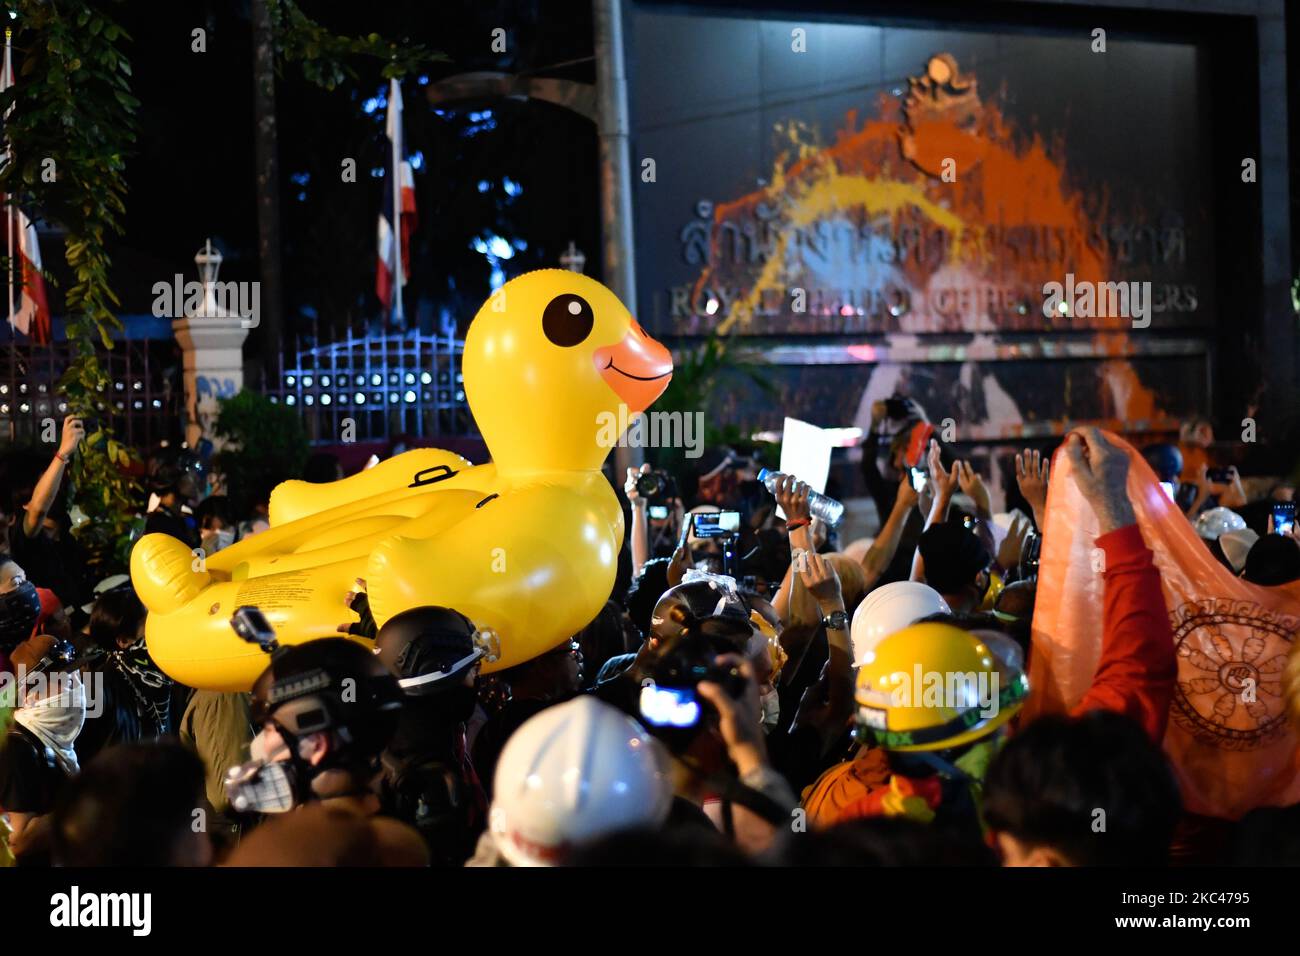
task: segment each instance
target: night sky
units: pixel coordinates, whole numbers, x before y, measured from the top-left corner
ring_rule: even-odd
[[[468,104],[438,114],[427,104],[422,83],[474,70],[529,71],[586,82],[593,81],[590,5],[585,2],[435,3],[400,0],[363,4],[304,0],[300,9],[335,32],[410,40],[448,55],[404,81],[406,149],[414,159],[419,225],[413,248],[407,308],[435,327],[442,309],[464,325],[489,292],[494,266],[506,276],[555,264],[571,239],[588,254],[589,272],[597,273],[597,140],[593,123],[549,104],[515,101]],[[114,281],[126,314],[149,313],[154,283],[181,271],[187,280],[198,278],[192,258],[209,235],[225,256],[221,279],[258,279],[253,129],[252,38],[247,2],[138,3],[118,6],[115,13],[134,41],[127,46],[139,100],[137,149],[129,158],[126,233],[114,249]],[[330,92],[313,86],[294,63],[285,64],[277,81],[286,330],[309,331],[311,312],[318,314],[322,332],[374,318],[375,232],[384,180],[370,174],[385,162],[384,90],[378,62],[360,58],[349,62],[359,77]],[[491,31],[498,26],[507,30],[509,53],[491,53]],[[199,26],[207,30],[207,53],[191,52],[191,31]],[[342,158],[357,159],[357,183],[342,183]],[[59,277],[60,249],[45,252],[46,264]],[[476,246],[500,253],[494,265]],[[576,65],[548,70],[554,64],[585,59]]]

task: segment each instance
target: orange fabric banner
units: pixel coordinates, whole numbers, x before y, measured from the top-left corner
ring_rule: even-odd
[[[1159,569],[1177,650],[1178,676],[1164,745],[1178,775],[1187,811],[1235,819],[1254,807],[1300,803],[1300,776],[1297,772],[1297,737],[1288,721],[1282,683],[1286,659],[1300,623],[1300,582],[1278,587],[1263,587],[1244,582],[1215,560],[1186,517],[1166,495],[1143,457],[1121,438],[1104,433],[1130,455],[1128,490],[1142,535]],[[1084,696],[1096,669],[1101,648],[1104,554],[1093,544],[1098,534],[1097,518],[1072,479],[1070,459],[1059,449],[1052,464],[1037,590],[1030,669],[1033,691],[1025,715],[1068,710]]]

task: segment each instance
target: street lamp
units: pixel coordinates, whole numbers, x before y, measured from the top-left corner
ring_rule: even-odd
[[[571,240],[566,251],[560,258],[559,263],[566,269],[572,272],[579,273],[583,273],[585,264],[585,255],[576,247],[575,243]]]
[[[223,258],[222,254],[211,246],[210,238],[205,241],[205,246],[194,256],[204,291],[204,299],[201,313],[201,317],[214,317],[219,314],[215,300],[214,288]]]

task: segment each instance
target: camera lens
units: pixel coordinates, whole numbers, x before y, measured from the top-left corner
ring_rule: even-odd
[[[662,477],[658,473],[650,472],[637,477],[636,486],[639,495],[648,498],[657,496],[662,492],[664,485]]]

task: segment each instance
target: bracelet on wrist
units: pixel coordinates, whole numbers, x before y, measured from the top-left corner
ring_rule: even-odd
[[[806,527],[811,523],[806,519],[797,519],[792,521],[787,521],[786,527],[788,531],[798,530],[800,528]]]

